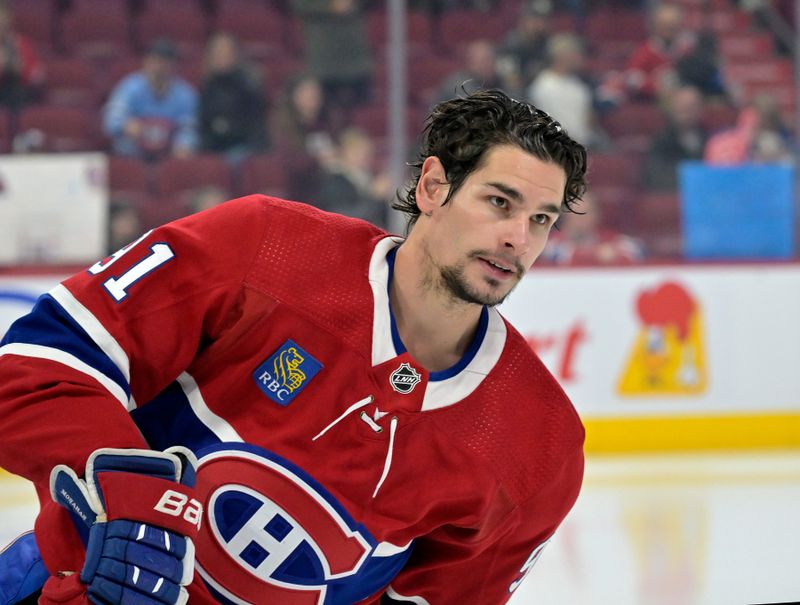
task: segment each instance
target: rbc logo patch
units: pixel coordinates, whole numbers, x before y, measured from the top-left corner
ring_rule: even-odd
[[[322,364],[289,339],[278,350],[256,369],[253,375],[257,385],[268,398],[282,406],[287,406],[322,368]]]

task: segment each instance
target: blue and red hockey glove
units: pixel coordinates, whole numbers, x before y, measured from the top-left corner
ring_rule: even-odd
[[[50,474],[50,491],[54,500],[69,511],[86,548],[85,562],[79,576],[90,602],[105,604],[140,605],[185,604],[188,598],[186,587],[194,578],[194,548],[192,540],[199,530],[203,512],[201,503],[193,497],[196,459],[188,449],[176,447],[163,452],[131,449],[101,449],[94,452],[87,461],[85,478],[81,479],[70,467],[57,465]]]

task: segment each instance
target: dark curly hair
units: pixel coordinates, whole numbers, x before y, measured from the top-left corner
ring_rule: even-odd
[[[412,178],[404,195],[399,192],[392,207],[407,215],[409,229],[421,214],[416,201],[416,189],[425,159],[433,155],[441,161],[450,187],[444,203],[448,202],[463,184],[468,175],[479,168],[486,153],[491,147],[504,144],[516,145],[543,161],[555,163],[563,168],[567,177],[562,207],[565,212],[575,212],[574,203],[582,197],[586,190],[586,150],[581,144],[573,140],[559,124],[545,112],[529,104],[512,99],[500,90],[481,90],[465,96],[445,101],[435,106],[427,120],[423,132],[423,139],[416,161],[411,163]]]

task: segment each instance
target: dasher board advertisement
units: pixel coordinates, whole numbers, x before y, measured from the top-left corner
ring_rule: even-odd
[[[800,264],[752,265],[651,266],[635,268],[532,269],[500,309],[521,332],[558,379],[584,417],[605,417],[774,411],[800,412],[800,310]]]
[[[108,210],[107,157],[99,153],[68,154],[0,155],[0,266],[20,264],[78,264],[104,257],[106,252]]]

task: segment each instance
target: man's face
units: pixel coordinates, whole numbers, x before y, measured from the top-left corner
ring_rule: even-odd
[[[496,305],[503,301],[543,250],[552,226],[559,216],[566,182],[565,172],[559,165],[542,161],[516,146],[502,145],[489,150],[478,168],[470,174],[448,203],[441,206],[448,187],[443,187],[436,205],[430,208],[431,215],[419,218],[425,222],[425,247],[437,285],[455,299],[473,304]]]
[[[144,70],[152,86],[157,89],[165,87],[169,82],[174,72],[175,62],[173,59],[154,54],[146,56],[143,64]]]

